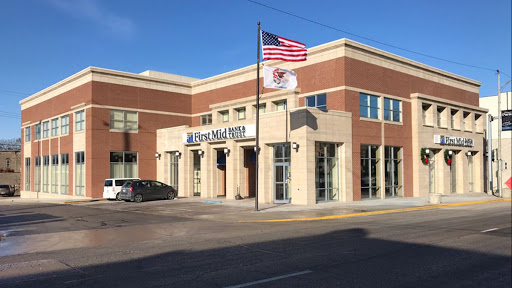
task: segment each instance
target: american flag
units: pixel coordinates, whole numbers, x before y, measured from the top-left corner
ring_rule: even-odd
[[[306,61],[307,52],[306,45],[299,42],[287,39],[261,30],[261,37],[263,52],[263,59],[268,60],[280,60],[292,62],[302,61]]]

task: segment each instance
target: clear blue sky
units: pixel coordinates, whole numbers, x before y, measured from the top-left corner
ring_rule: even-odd
[[[435,0],[423,1],[403,0],[399,1],[283,0],[279,1],[253,0],[263,4],[337,29],[332,29],[244,0],[191,0],[185,1],[167,0],[25,0],[0,1],[0,139],[20,137],[20,100],[49,86],[89,66],[139,73],[146,70],[153,70],[200,78],[205,78],[254,64],[256,60],[257,22],[261,21],[262,29],[281,36],[302,42],[311,47],[342,38],[347,38],[481,82],[480,97],[497,94],[497,76],[495,71],[473,68],[438,60],[370,41],[366,38],[394,46],[448,60],[504,72],[511,76],[511,0]],[[502,75],[502,84],[509,80],[508,76]],[[510,91],[509,85],[503,91]]]

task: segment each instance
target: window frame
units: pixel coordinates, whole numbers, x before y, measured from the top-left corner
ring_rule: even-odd
[[[326,93],[323,93],[319,94],[312,95],[305,97],[305,105],[306,107],[310,107],[317,108],[321,110],[327,110],[327,100]],[[318,105],[319,96],[320,98],[324,98],[324,103],[326,103],[322,105]]]
[[[134,151],[110,151],[109,163],[110,171],[110,178],[138,178],[138,171],[139,173],[138,166],[138,152]],[[122,167],[121,172],[122,170],[122,175],[112,175],[112,164],[120,165]],[[136,169],[135,170],[137,175],[126,175],[126,171],[127,165],[135,165]],[[113,162],[112,159],[114,153],[122,153],[122,158],[121,156],[122,161]],[[126,154],[130,153],[128,154],[134,154],[135,156],[131,158],[136,160],[131,162],[126,162]],[[129,164],[126,163],[131,163]]]
[[[51,120],[51,135],[52,137],[59,136],[59,118],[55,118]]]
[[[79,110],[81,111],[76,111],[74,115],[75,115],[74,124],[75,122],[75,132],[84,131],[85,129],[85,110]]]
[[[122,131],[138,131],[138,111],[121,110],[113,109],[111,110],[110,111],[110,128],[111,130]],[[122,120],[114,119],[113,115],[114,116],[116,112],[121,112],[122,114]],[[135,121],[130,120],[129,121],[127,116],[130,114],[134,114],[136,119]],[[115,128],[115,125],[112,124],[115,123],[118,122],[122,123],[122,128]],[[130,128],[130,124],[129,126],[128,123],[132,123],[134,128]]]
[[[69,115],[65,115],[60,117],[61,125],[61,135],[68,135],[69,133]],[[65,118],[65,122],[64,120]]]
[[[244,107],[239,107],[241,108],[236,108],[235,110],[237,114],[237,120],[245,120],[246,118],[246,108]],[[240,116],[243,111],[243,117]]]
[[[402,121],[402,112],[401,114],[402,108],[402,101],[396,99],[384,97],[384,105],[383,110],[384,114],[383,117],[384,121],[394,122],[397,123],[401,123]],[[394,120],[396,115],[397,113],[398,115],[398,120]],[[398,106],[398,108],[396,111],[395,106],[395,102]],[[387,117],[386,118],[386,112],[390,112],[387,115],[391,116]],[[388,105],[389,105],[388,109],[386,109],[387,104]]]
[[[221,122],[220,120],[221,123],[225,123],[229,122],[229,110],[222,110],[224,111],[219,111],[220,118]]]
[[[31,127],[29,126],[24,128],[25,130],[25,142],[30,142],[31,140]]]
[[[42,128],[43,131],[42,132],[43,139],[49,138],[49,134],[50,124],[49,126],[50,121],[45,121],[41,124],[43,125]]]
[[[360,93],[360,117],[363,118],[379,120],[381,119],[380,110],[380,96],[363,93]],[[376,107],[372,106],[373,101],[372,100],[372,99],[376,99]],[[372,117],[372,111],[373,111],[376,110],[376,117]],[[363,98],[365,99],[365,104],[367,105],[361,105],[362,103]],[[366,113],[362,113],[362,111],[365,111],[366,109]]]
[[[212,115],[211,113],[209,114],[200,115],[200,126],[207,126],[212,125]]]

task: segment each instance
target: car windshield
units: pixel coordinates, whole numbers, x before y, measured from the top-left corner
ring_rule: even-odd
[[[131,181],[127,181],[127,183],[126,181],[122,187],[130,187],[132,183]]]

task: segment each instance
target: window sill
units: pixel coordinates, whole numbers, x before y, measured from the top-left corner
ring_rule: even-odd
[[[364,117],[360,117],[359,120],[364,121],[372,122],[376,122],[378,123],[383,122],[379,119],[369,118]]]
[[[457,128],[451,128],[451,130],[456,131],[461,131],[461,129]]]
[[[114,129],[109,129],[109,132],[122,133],[136,133],[134,134],[138,133],[138,130],[130,130]]]
[[[423,124],[424,127],[434,128],[435,127],[431,124]]]
[[[448,130],[448,127],[439,126],[436,128],[441,129]]]
[[[403,126],[403,123],[401,122],[392,121],[384,120],[384,123],[387,124],[402,126]]]

